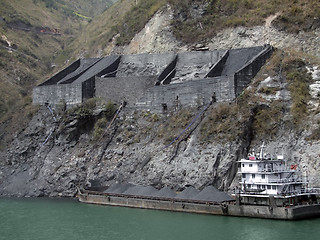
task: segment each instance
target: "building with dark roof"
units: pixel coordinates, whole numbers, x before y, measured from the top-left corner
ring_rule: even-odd
[[[179,105],[190,106],[197,106],[209,103],[215,94],[216,101],[228,101],[233,100],[244,90],[272,52],[272,47],[269,45],[256,47],[227,50],[221,50],[177,53],[122,55],[113,55],[101,58],[79,59],[63,70],[59,72],[43,83],[33,89],[33,104],[57,104],[63,100],[67,105],[79,104],[94,96],[116,103],[127,102],[129,107],[154,111],[173,110],[179,100]]]

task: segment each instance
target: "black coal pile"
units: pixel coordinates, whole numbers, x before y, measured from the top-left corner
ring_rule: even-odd
[[[139,185],[131,187],[124,192],[124,194],[132,195],[143,196],[154,196],[154,195],[158,190],[151,186],[137,186]]]
[[[208,201],[217,202],[221,202],[233,200],[233,198],[226,193],[219,190],[212,186],[207,186],[209,187],[206,187],[198,194],[191,199],[197,200]]]
[[[173,198],[177,195],[171,188],[165,187],[163,188],[156,193],[155,194],[154,196],[157,197],[172,198]]]
[[[176,196],[176,198],[183,199],[193,199],[193,197],[197,195],[197,193],[198,195],[200,191],[196,189],[193,187],[189,187],[185,189],[180,193]]]
[[[121,184],[117,183],[117,184],[112,185],[106,190],[103,192],[108,193],[121,194],[123,193],[130,188],[134,186],[136,185],[134,185],[129,183]]]

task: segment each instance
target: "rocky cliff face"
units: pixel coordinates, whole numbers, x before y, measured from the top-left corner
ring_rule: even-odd
[[[55,118],[46,107],[42,106],[30,122],[27,128],[17,134],[15,139],[8,148],[0,153],[1,160],[0,173],[0,195],[25,196],[73,196],[76,191],[76,185],[107,185],[117,182],[128,182],[159,187],[167,186],[180,190],[189,185],[199,188],[212,184],[222,190],[228,190],[237,185],[237,161],[246,156],[250,148],[257,148],[265,141],[267,151],[274,153],[283,153],[288,159],[288,164],[299,164],[303,173],[307,175],[315,186],[319,186],[319,170],[320,142],[318,137],[309,137],[316,135],[320,119],[319,108],[319,73],[316,63],[311,63],[306,66],[312,73],[312,80],[310,84],[311,96],[308,102],[308,110],[305,123],[298,126],[287,125],[292,117],[290,107],[293,101],[287,78],[283,76],[281,67],[268,75],[268,69],[273,63],[269,62],[238,102],[225,104],[219,103],[212,105],[192,127],[174,143],[166,147],[193,119],[202,109],[182,109],[170,114],[154,114],[124,108],[111,126],[107,128],[110,121],[105,122],[101,130],[106,132],[101,139],[93,137],[98,121],[103,118],[105,111],[101,104],[96,104],[90,113],[81,114],[62,110],[57,105],[54,110]],[[208,49],[222,49],[254,46],[269,43],[280,49],[291,48],[319,57],[319,29],[313,32],[296,35],[284,34],[271,27],[269,18],[265,25],[257,27],[228,29],[221,32],[207,43]],[[175,40],[170,30],[171,11],[169,7],[156,14],[139,34],[125,47],[115,47],[112,42],[108,47],[109,53],[125,53],[160,52],[188,50],[204,46],[187,46]],[[266,122],[270,128],[268,135],[261,133],[262,127],[258,124],[262,114],[273,114],[272,105],[279,102],[283,104],[277,114],[281,114],[281,119],[269,115]]]
[[[160,139],[160,134],[167,136],[164,124],[171,120],[164,116],[159,116],[160,119],[154,120],[158,115],[149,116],[149,113],[134,112],[128,109],[124,109],[114,124],[108,130],[106,135],[101,141],[93,142],[90,132],[93,126],[95,116],[91,116],[84,119],[74,118],[66,122],[58,115],[56,122],[52,117],[51,113],[43,106],[30,123],[29,127],[19,134],[6,154],[6,164],[1,167],[1,195],[35,196],[50,195],[74,196],[76,190],[75,185],[92,185],[102,184],[107,185],[117,182],[129,182],[139,184],[152,185],[158,187],[169,186],[175,189],[183,189],[187,184],[199,188],[213,184],[222,189],[227,189],[235,177],[237,160],[244,155],[249,145],[249,139],[225,144],[207,144],[199,142],[200,134],[200,126],[188,137],[181,139],[170,146],[164,149],[166,143]],[[189,112],[189,118],[200,110],[193,108],[194,112]],[[182,111],[175,114],[187,114]]]

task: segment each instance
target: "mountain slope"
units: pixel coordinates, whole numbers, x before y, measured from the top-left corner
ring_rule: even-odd
[[[79,38],[73,38],[64,45],[61,59],[74,59],[80,56],[95,57],[110,53],[131,53],[173,51],[187,51],[193,49],[224,49],[262,45],[269,42],[277,49],[249,86],[235,102],[214,104],[209,109],[197,128],[191,133],[176,144],[164,149],[164,146],[179,134],[197,113],[199,109],[188,108],[166,115],[135,111],[126,108],[111,127],[107,128],[115,111],[111,102],[107,104],[94,99],[68,110],[64,109],[63,105],[55,106],[56,122],[47,108],[43,106],[31,116],[31,120],[0,153],[1,162],[0,175],[1,195],[35,196],[52,195],[73,196],[76,190],[75,186],[98,183],[108,185],[117,182],[128,182],[153,185],[158,187],[166,185],[180,191],[189,184],[199,188],[209,185],[213,185],[224,190],[232,189],[237,183],[236,173],[238,160],[247,155],[249,149],[258,148],[263,141],[270,153],[283,152],[289,160],[288,164],[299,164],[302,171],[310,177],[314,186],[319,186],[320,126],[319,103],[320,93],[319,28],[317,24],[319,19],[318,2],[314,1],[188,1],[166,1],[142,1],[120,0],[116,4],[86,25],[81,25],[82,31]],[[148,24],[138,24],[134,31],[125,32],[129,20],[134,17]],[[147,20],[138,14],[149,13]],[[147,6],[151,8],[143,7],[141,11],[137,11],[137,6]],[[76,29],[65,29],[74,35]],[[294,23],[301,20],[301,24]],[[124,42],[130,44],[120,45]],[[6,50],[3,54],[9,54]]]
[[[24,0],[23,2],[15,0],[2,0],[0,8],[0,61],[1,65],[0,72],[1,76],[0,83],[0,145],[3,149],[7,143],[11,141],[11,137],[28,121],[36,109],[31,104],[31,91],[32,87],[46,79],[49,75],[56,71],[55,67],[61,68],[67,61],[71,55],[68,45],[78,34],[84,26],[88,24],[88,19],[80,17],[73,12],[79,9],[75,5],[82,5],[83,1],[57,1],[31,0]],[[91,10],[98,6],[96,14],[101,11],[101,5],[107,5],[104,9],[115,1],[107,1],[98,0],[92,2]]]

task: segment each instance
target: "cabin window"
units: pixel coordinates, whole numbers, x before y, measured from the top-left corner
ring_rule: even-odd
[[[252,178],[255,178],[255,174],[252,174]]]
[[[266,186],[264,185],[262,185],[262,189],[266,189]]]
[[[272,190],[276,190],[276,186],[272,186]]]
[[[247,187],[250,188],[251,188],[251,184],[248,184]]]
[[[269,189],[270,191],[271,187],[270,184],[269,186],[268,184],[267,189]]]
[[[261,177],[263,179],[265,179],[265,174],[262,174]]]
[[[260,189],[261,189],[261,185],[257,185],[257,188]]]
[[[242,175],[242,178],[246,178],[246,174],[244,172]]]
[[[245,164],[242,164],[242,167],[245,167]]]
[[[252,167],[252,164],[249,164],[249,167]]]

